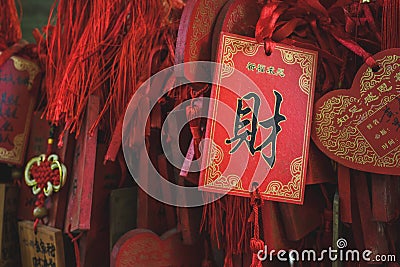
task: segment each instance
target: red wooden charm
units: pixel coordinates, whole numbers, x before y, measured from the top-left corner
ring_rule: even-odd
[[[184,267],[200,267],[202,260],[202,254],[199,246],[188,246],[182,244],[180,233],[173,229],[169,231],[160,237],[149,230],[143,229],[135,229],[127,233],[120,238],[114,247],[112,252],[111,267],[129,267],[127,266],[144,267],[177,266]]]
[[[40,69],[36,64],[26,59],[12,55],[4,64],[0,66],[0,162],[22,166],[25,158],[25,153],[28,142],[29,133],[31,118],[35,102],[37,91],[38,80]]]
[[[175,63],[180,63],[194,61],[207,61],[211,59],[211,48],[212,36],[211,34],[218,14],[223,6],[228,0],[189,0],[186,4],[180,21],[179,30],[176,45],[176,50]],[[190,80],[192,70],[186,69],[184,73],[178,75],[183,76]]]
[[[82,230],[89,230],[91,223],[91,212],[93,204],[93,192],[95,168],[97,140],[97,127],[92,135],[90,132],[90,128],[97,118],[99,111],[99,98],[93,95],[89,97],[89,103],[86,112],[84,124],[82,131],[79,136],[75,148],[75,153],[72,171],[69,172],[71,181],[70,185],[67,212],[66,215],[64,229],[67,232],[71,226],[71,231]]]
[[[318,100],[315,105],[312,137],[318,147],[332,159],[347,167],[364,171],[392,175],[400,175],[400,49],[396,48],[382,51],[373,56],[380,67],[375,73],[371,68],[364,64],[357,73],[350,90],[342,89],[329,92]]]

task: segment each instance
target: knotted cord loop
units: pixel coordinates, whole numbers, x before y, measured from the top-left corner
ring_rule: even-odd
[[[251,199],[252,213],[250,216],[249,221],[253,223],[253,236],[250,240],[250,248],[253,254],[252,256],[252,260],[251,267],[262,267],[262,263],[258,257],[258,252],[264,250],[264,246],[265,246],[264,242],[261,238],[260,240],[259,212],[259,208],[263,205],[263,201],[257,187],[253,192],[250,192]],[[253,186],[256,187],[256,185]]]

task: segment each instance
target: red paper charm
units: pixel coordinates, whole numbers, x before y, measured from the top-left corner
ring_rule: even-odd
[[[258,183],[261,197],[270,200],[301,204],[303,200],[307,163],[317,57],[316,52],[284,45],[277,45],[274,52],[269,56],[265,54],[262,43],[257,43],[255,39],[226,33],[222,33],[221,37],[218,60],[223,66],[216,75],[215,80],[222,84],[213,87],[209,109],[209,119],[205,138],[211,140],[204,150],[203,167],[200,178],[200,184],[205,191],[218,192],[248,197],[254,181]],[[248,79],[236,76],[234,70],[240,70]]]

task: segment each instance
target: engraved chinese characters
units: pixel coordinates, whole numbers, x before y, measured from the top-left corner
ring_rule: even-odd
[[[312,136],[317,145],[326,155],[345,166],[363,171],[400,176],[400,49],[389,49],[378,53],[374,57],[380,68],[375,72],[365,65],[360,68],[353,82],[352,88],[348,90],[343,89],[330,92],[316,102]]]
[[[6,163],[19,165],[23,165],[25,150],[27,145],[30,122],[35,100],[36,90],[36,79],[39,73],[39,67],[32,62],[16,56],[13,56],[0,67],[0,161]]]
[[[43,225],[38,226],[36,235],[33,229],[33,223],[29,221],[21,221],[19,224],[19,236],[21,255],[22,263],[22,267],[65,267],[64,248],[63,238],[61,230]]]
[[[265,54],[263,45],[250,38],[228,33],[221,33],[218,61],[222,66],[215,75],[216,84],[213,88],[209,108],[209,119],[205,137],[207,141],[204,146],[202,168],[200,179],[201,190],[247,197],[255,184],[259,185],[259,192],[264,199],[301,204],[303,201],[313,102],[314,84],[316,71],[317,53],[312,51],[278,44],[270,57]],[[249,77],[248,81],[236,77],[237,70]]]

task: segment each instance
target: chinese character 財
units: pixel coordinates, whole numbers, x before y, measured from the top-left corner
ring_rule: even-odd
[[[260,99],[258,95],[252,92],[247,94],[241,98],[238,98],[237,103],[236,115],[234,127],[234,137],[224,140],[228,144],[232,144],[237,141],[238,141],[229,153],[234,153],[240,147],[243,142],[245,142],[251,154],[253,155],[257,152],[260,152],[262,156],[269,166],[272,168],[275,162],[276,142],[277,136],[281,129],[279,123],[286,120],[286,117],[280,113],[280,107],[283,99],[280,93],[274,90],[275,98],[275,108],[273,116],[264,121],[258,121],[258,116],[260,105]],[[259,125],[260,126],[266,129],[273,127],[267,139],[257,146],[255,144]],[[243,108],[243,100],[250,100],[254,99],[253,110],[249,107]],[[267,146],[271,143],[271,154],[268,156],[261,152]],[[249,119],[243,119],[243,117],[251,113],[252,112],[251,120]],[[250,126],[250,130],[243,130],[244,128]]]

